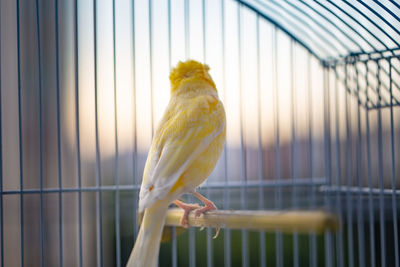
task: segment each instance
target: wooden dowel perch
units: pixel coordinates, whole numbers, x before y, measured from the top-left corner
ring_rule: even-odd
[[[248,210],[217,210],[208,212],[198,218],[191,212],[188,219],[188,223],[190,227],[203,227],[224,228],[237,229],[260,230],[270,231],[279,230],[283,232],[311,232],[322,233],[326,230],[330,230],[334,231],[338,229],[338,220],[336,215],[332,213],[321,211],[270,211]],[[184,213],[182,209],[178,208],[170,208],[167,213],[166,221],[166,225],[171,226],[180,226],[180,220]]]

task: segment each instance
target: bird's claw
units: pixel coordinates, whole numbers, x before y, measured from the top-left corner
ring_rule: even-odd
[[[217,227],[216,230],[216,232],[214,236],[213,235],[213,239],[216,239],[218,236],[220,231],[220,227]]]

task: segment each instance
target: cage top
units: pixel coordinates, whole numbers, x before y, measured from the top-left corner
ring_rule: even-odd
[[[334,60],[351,55],[381,52],[392,52],[400,47],[400,4],[394,1],[382,0],[345,0],[341,1],[327,0],[304,0],[291,0],[287,1],[275,0],[236,0],[242,5],[252,10],[262,17],[275,25],[304,47],[311,53],[321,60]]]

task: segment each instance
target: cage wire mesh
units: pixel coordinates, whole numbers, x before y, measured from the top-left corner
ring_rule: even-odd
[[[154,128],[169,98],[168,70],[180,60],[192,58],[209,64],[227,115],[227,143],[215,170],[199,191],[214,201],[220,209],[301,210],[327,210],[338,214],[340,229],[319,234],[264,232],[224,229],[216,240],[212,240],[213,230],[190,229],[178,237],[174,227],[172,241],[161,245],[159,266],[399,266],[399,224],[398,220],[400,187],[400,108],[400,5],[394,1],[346,1],[176,0],[122,1],[108,0],[75,1],[59,0],[6,0],[0,2],[0,82],[1,111],[0,130],[0,232],[1,266],[120,266],[126,263],[138,230],[136,214],[138,193],[145,161]]]

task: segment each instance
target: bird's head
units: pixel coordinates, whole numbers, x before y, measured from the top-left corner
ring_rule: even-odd
[[[208,65],[198,62],[194,60],[188,60],[183,62],[179,62],[176,66],[171,72],[169,77],[171,84],[171,92],[173,93],[177,91],[179,87],[191,88],[185,85],[189,83],[202,83],[207,82],[212,88],[216,90],[216,86],[209,73],[208,74],[209,69]]]

